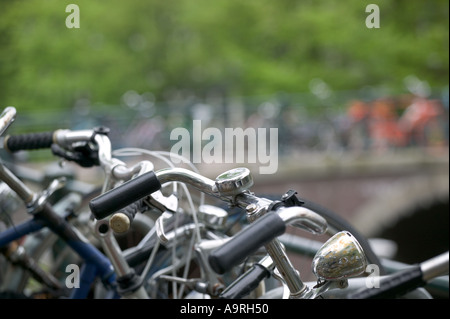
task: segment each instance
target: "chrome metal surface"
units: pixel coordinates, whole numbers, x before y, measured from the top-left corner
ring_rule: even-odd
[[[283,247],[279,241],[276,239],[265,245],[265,246],[268,253],[272,259],[276,266],[276,267],[292,295],[297,295],[303,293],[307,287],[302,281],[298,272],[294,267],[286,254]]]
[[[4,109],[0,116],[0,136],[3,134],[12,123],[15,119],[17,112],[15,108],[16,107],[9,106]]]
[[[321,216],[306,208],[298,206],[283,208],[277,210],[277,212],[282,219],[286,224],[290,224],[295,227],[299,228],[314,234],[322,234],[326,232],[327,228],[327,221]]]
[[[224,209],[219,207],[211,205],[199,205],[198,217],[199,221],[203,223],[207,226],[214,229],[219,229],[224,228],[227,220],[228,214]]]
[[[216,178],[215,182],[218,192],[223,196],[231,196],[239,194],[249,189],[253,184],[253,179],[249,169],[243,167],[230,170],[221,174]]]
[[[323,245],[317,252],[312,262],[313,273],[321,280],[338,280],[359,275],[366,271],[367,260],[363,250],[354,236],[347,231],[342,231],[337,233],[323,244]]]
[[[436,277],[444,275],[449,273],[449,250],[448,252],[443,253],[420,264],[421,269],[423,274],[423,280],[427,282],[428,281]]]
[[[216,188],[214,181],[192,171],[186,169],[180,168],[170,168],[166,169],[162,169],[155,172],[156,175],[162,186],[166,182],[179,182],[187,184],[192,186],[198,190],[215,197],[219,195]]]

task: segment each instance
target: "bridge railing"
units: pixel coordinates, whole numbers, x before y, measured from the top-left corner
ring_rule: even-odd
[[[351,92],[332,92],[327,95],[315,93],[285,94],[246,98],[233,98],[217,97],[200,99],[189,95],[180,95],[163,102],[156,102],[151,94],[131,91],[125,92],[121,101],[116,105],[93,104],[89,101],[79,100],[71,108],[29,114],[19,113],[19,119],[14,127],[14,132],[47,130],[64,127],[74,129],[90,128],[101,125],[111,128],[110,136],[115,147],[130,146],[157,149],[169,150],[175,142],[170,136],[172,131],[177,128],[185,128],[192,133],[194,126],[194,120],[200,121],[202,129],[213,127],[222,132],[227,128],[276,128],[278,136],[278,156],[288,156],[301,152],[363,152],[380,151],[412,147],[447,147],[449,139],[448,88],[436,91],[426,98],[410,94],[383,94],[363,91]],[[210,142],[207,138],[199,142],[204,145]]]

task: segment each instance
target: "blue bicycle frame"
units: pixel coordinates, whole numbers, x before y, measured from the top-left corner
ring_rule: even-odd
[[[116,278],[113,267],[108,258],[101,253],[97,248],[82,239],[78,234],[66,220],[58,215],[52,210],[50,205],[45,205],[43,210],[34,215],[32,219],[23,222],[0,233],[0,248],[26,235],[39,231],[44,228],[48,227],[50,229],[65,241],[84,261],[80,274],[80,288],[74,288],[70,296],[71,299],[83,299],[87,297],[92,284],[98,276],[107,287],[115,288]]]

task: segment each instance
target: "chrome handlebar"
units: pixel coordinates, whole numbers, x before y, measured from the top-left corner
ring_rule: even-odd
[[[7,107],[6,107],[0,115],[0,137],[5,132],[7,128],[11,125],[15,118],[16,114],[17,113],[15,108],[11,106]]]

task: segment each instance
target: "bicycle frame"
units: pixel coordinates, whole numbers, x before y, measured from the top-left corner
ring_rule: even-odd
[[[111,262],[99,250],[82,237],[82,235],[67,221],[56,213],[49,204],[45,203],[40,209],[33,211],[31,208],[32,218],[17,225],[11,227],[0,233],[0,247],[5,246],[14,241],[19,239],[24,236],[37,232],[45,228],[49,228],[53,232],[65,241],[84,261],[80,275],[80,288],[74,288],[70,296],[71,299],[77,299],[86,298],[92,283],[98,277],[108,286],[115,287],[115,275]],[[0,180],[9,181],[10,185],[14,180],[13,188],[22,190],[18,193],[27,198],[33,198],[32,193],[19,180],[15,179],[13,174],[5,167],[0,162]],[[29,206],[33,200],[29,200]]]
[[[84,259],[85,263],[82,267],[80,274],[80,288],[74,288],[70,297],[72,299],[83,299],[87,297],[91,285],[98,276],[100,278],[106,283],[113,286],[115,282],[115,276],[113,273],[112,266],[107,258],[94,247],[78,238],[74,238],[65,242],[79,255]],[[44,221],[39,217],[35,217],[32,219],[24,222],[12,228],[10,228],[0,234],[0,246],[6,245],[22,237],[41,230],[46,227],[52,229],[51,225]]]

